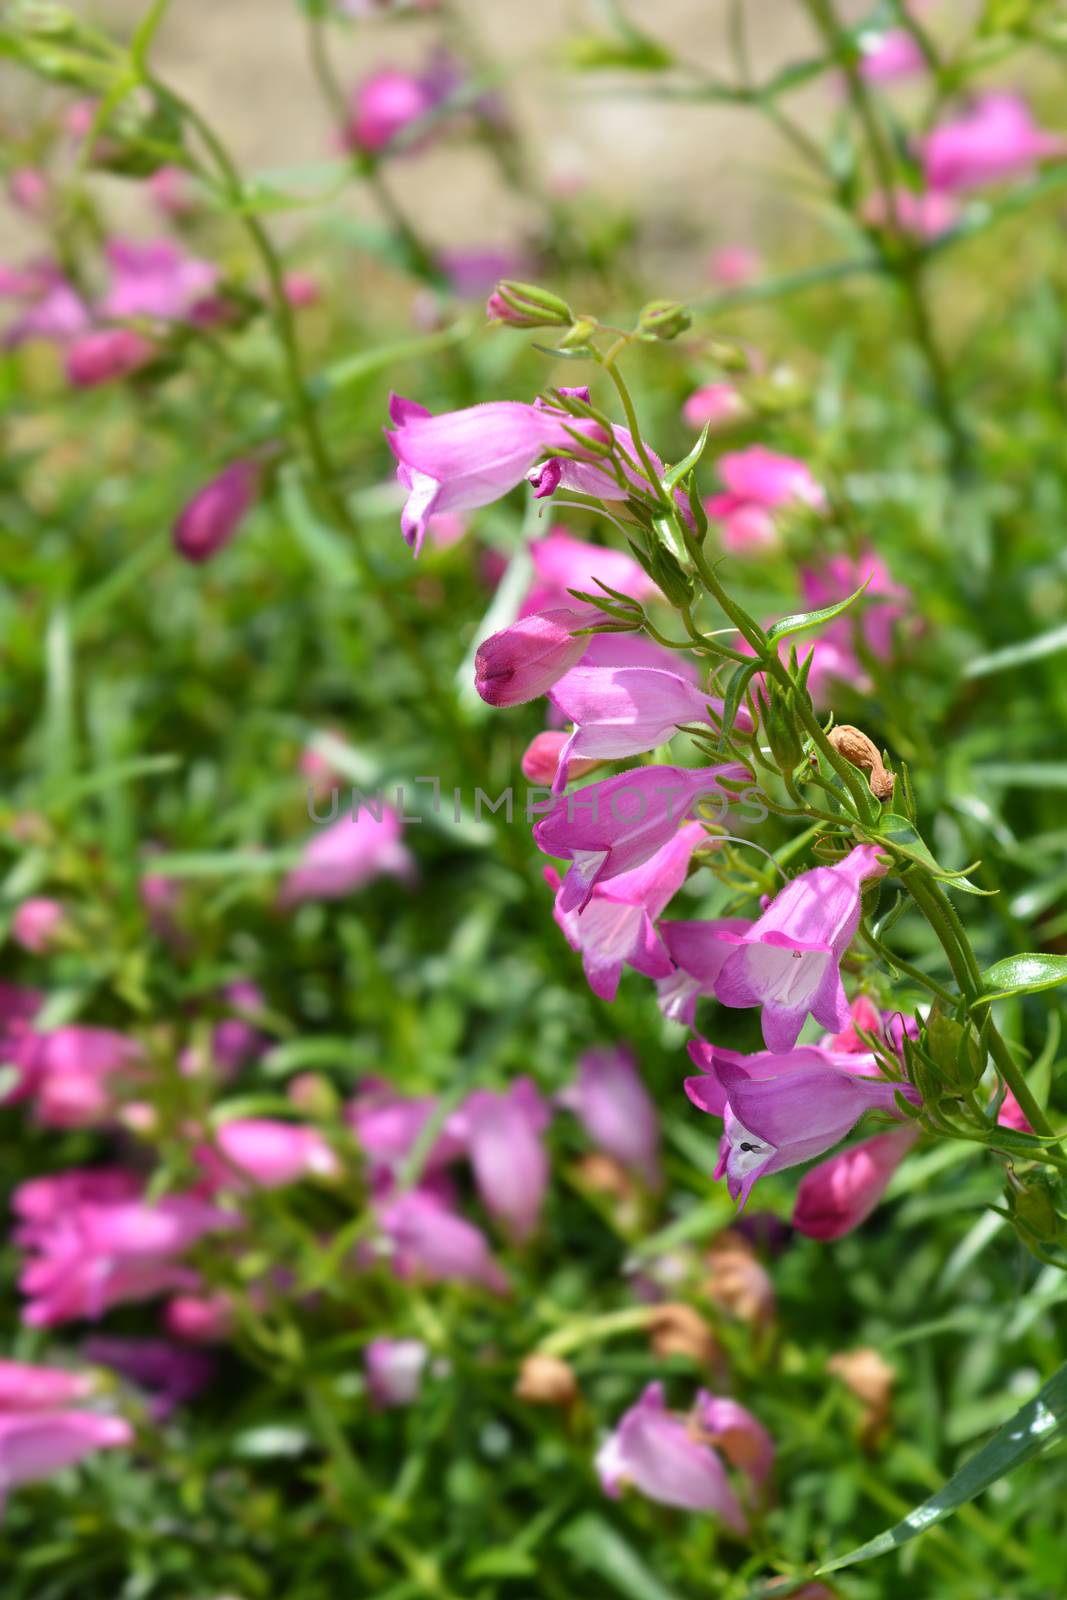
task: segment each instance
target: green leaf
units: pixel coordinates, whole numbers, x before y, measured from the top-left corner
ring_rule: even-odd
[[[967,664],[962,674],[964,678],[976,678],[1011,669],[1024,663],[1067,650],[1067,625],[1062,625],[1032,638],[973,659]]]
[[[577,1561],[595,1571],[615,1590],[633,1600],[680,1600],[677,1592],[663,1585],[623,1536],[602,1517],[587,1512],[574,1520],[560,1534],[560,1541]]]
[[[819,1569],[819,1576],[887,1553],[905,1544],[938,1523],[1027,1460],[1039,1454],[1067,1425],[1067,1363],[1063,1364],[1032,1400],[995,1432],[986,1445],[971,1457],[938,1492],[923,1502],[898,1523],[874,1539]]]
[[[1007,957],[988,968],[982,975],[984,992],[980,999],[983,1004],[1015,994],[1037,992],[1067,982],[1067,956],[1036,952]]]
[[[788,615],[771,626],[767,632],[768,641],[772,642],[792,634],[820,625],[837,617],[845,611],[863,594],[871,580],[869,576],[865,583],[846,598],[830,606],[807,612]]]
[[[988,897],[997,892],[982,890],[972,883],[963,872],[950,872],[940,867],[923,839],[914,826],[907,818],[895,813],[885,813],[880,820],[880,835],[908,859],[927,868],[940,881],[944,882],[951,888],[982,897]]]
[[[309,386],[313,394],[335,394],[404,361],[419,361],[431,354],[460,342],[473,331],[470,321],[459,320],[447,328],[422,337],[399,340],[357,352],[330,365],[312,379]]]
[[[665,492],[670,494],[678,484],[699,461],[705,448],[710,428],[710,421],[705,426],[694,446],[683,460],[667,470],[661,480],[661,485]]]

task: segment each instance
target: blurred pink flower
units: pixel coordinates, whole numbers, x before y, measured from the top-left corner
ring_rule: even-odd
[[[555,605],[573,608],[578,603],[568,591],[576,589],[598,596],[602,593],[597,580],[641,603],[662,601],[661,591],[631,554],[574,537],[561,528],[553,528],[546,536],[529,542],[527,547],[534,566],[534,580],[523,601],[520,616]]]
[[[713,1512],[739,1537],[747,1533],[747,1521],[718,1454],[700,1436],[689,1418],[666,1410],[663,1385],[659,1382],[648,1385],[638,1402],[625,1413],[597,1452],[596,1465],[604,1493],[617,1499],[625,1486],[631,1486],[651,1500],[684,1510]]]
[[[682,408],[682,419],[691,427],[701,429],[707,424],[713,429],[732,423],[747,414],[748,406],[733,384],[719,382],[699,388],[688,397]]]
[[[87,331],[91,325],[90,312],[75,288],[55,263],[44,261],[18,271],[4,269],[0,279],[0,296],[23,301],[23,309],[4,334],[4,344],[11,348],[34,339],[63,343]]]
[[[75,388],[97,387],[129,376],[148,364],[157,355],[157,345],[132,329],[116,327],[95,329],[73,338],[66,350],[65,365],[68,382]]]
[[[51,192],[51,185],[45,173],[34,167],[19,167],[8,175],[7,191],[12,203],[20,210],[32,217],[40,217],[47,208]]]
[[[432,1095],[402,1096],[383,1080],[370,1079],[361,1084],[359,1092],[346,1106],[345,1119],[374,1168],[391,1175],[406,1161],[428,1122],[437,1113],[438,1099]],[[427,1151],[423,1163],[423,1174],[431,1173],[465,1155],[467,1146],[467,1125],[461,1114],[453,1112],[444,1120]]]
[[[724,287],[733,287],[743,285],[758,276],[762,270],[762,262],[754,251],[741,244],[719,246],[713,251],[708,264],[708,272],[712,281]]]
[[[38,1481],[77,1464],[97,1450],[133,1444],[133,1429],[124,1419],[92,1412],[60,1411],[0,1416],[0,1511],[7,1492],[24,1484]]]
[[[97,309],[103,317],[120,320],[142,317],[165,321],[183,320],[193,312],[197,304],[214,293],[219,269],[212,263],[187,255],[172,241],[163,239],[146,242],[113,239],[105,248],[111,271],[111,285]]]
[[[195,1159],[212,1190],[240,1188],[242,1176],[258,1187],[268,1189],[283,1187],[309,1177],[332,1178],[340,1174],[340,1164],[328,1142],[314,1129],[292,1123],[263,1118],[236,1118],[220,1124],[214,1131],[214,1142],[197,1147]]]
[[[89,1361],[117,1372],[149,1397],[149,1412],[154,1422],[161,1423],[177,1408],[194,1399],[210,1382],[216,1370],[213,1359],[201,1352],[159,1338],[126,1338],[110,1336],[93,1336],[83,1345],[83,1356]]]
[[[817,511],[825,510],[826,498],[804,461],[754,445],[741,451],[728,453],[720,457],[716,465],[727,492],[709,497],[704,504],[709,517],[722,523],[721,537],[724,548],[736,553],[776,548],[778,533],[772,513],[792,504],[805,505]]]
[[[420,1389],[424,1370],[430,1354],[428,1347],[419,1339],[376,1338],[370,1341],[364,1348],[364,1363],[368,1393],[373,1404],[380,1409],[408,1406],[415,1401]]]
[[[481,1231],[424,1190],[416,1189],[397,1194],[378,1205],[378,1221],[389,1247],[393,1271],[402,1279],[422,1278],[430,1282],[455,1281],[472,1283],[499,1294],[509,1293],[508,1280],[491,1256],[488,1244]]]
[[[960,204],[951,194],[931,189],[918,192],[901,187],[892,191],[892,204],[883,192],[872,193],[865,202],[862,213],[865,221],[884,227],[893,221],[904,232],[925,240],[938,238],[956,224],[960,214]]]
[[[569,735],[561,730],[548,729],[534,736],[521,759],[521,770],[529,782],[537,786],[551,786],[556,776],[561,752],[569,739]],[[569,766],[571,776],[575,779],[594,769],[598,765],[597,761],[571,757]]]
[[[94,1382],[91,1374],[0,1358],[0,1413],[40,1411],[55,1409],[88,1397],[94,1392]]]
[[[182,509],[175,522],[173,532],[175,550],[188,561],[199,564],[209,559],[228,543],[255,502],[259,489],[261,470],[259,462],[249,458],[234,460],[199,490]]]
[[[907,28],[898,27],[885,30],[873,30],[861,32],[858,37],[861,54],[859,69],[862,76],[870,82],[884,83],[893,82],[920,74],[926,70],[926,63],[921,48]]]
[[[521,1243],[536,1230],[549,1176],[549,1166],[542,1136],[550,1120],[550,1110],[531,1078],[521,1075],[504,1091],[476,1090],[466,1098],[463,1109],[467,1132],[468,1151],[480,1198],[490,1215],[504,1222],[515,1239]]]
[[[33,1094],[35,1117],[44,1126],[59,1128],[92,1127],[107,1124],[114,1117],[118,1080],[142,1061],[141,1048],[123,1035],[111,1030],[71,1023],[45,1032],[29,1032],[22,1040],[17,1053],[24,1080]]]
[[[34,897],[21,902],[14,913],[11,924],[11,936],[24,949],[35,954],[42,954],[52,947],[64,924],[65,912],[63,905],[56,900],[44,897]]]
[[[919,150],[928,187],[936,191],[964,191],[1029,172],[1042,160],[1067,155],[1067,143],[1062,136],[1048,133],[1037,126],[1025,101],[1015,93],[995,92],[980,97],[960,116],[933,129],[920,143]]]
[[[657,996],[662,1013],[671,1020],[693,1026],[698,997],[715,995],[715,986],[724,964],[737,946],[718,937],[723,930],[735,934],[747,932],[752,924],[744,919],[728,919],[684,921],[664,921],[659,924],[659,935],[674,967],[670,974],[658,977]]]
[[[638,1174],[644,1182],[655,1189],[663,1181],[660,1160],[660,1122],[656,1107],[641,1077],[635,1056],[626,1046],[588,1050],[579,1059],[576,1081],[561,1092],[558,1100],[578,1117],[594,1146]]]
[[[356,816],[346,815],[324,828],[305,844],[299,864],[287,874],[279,894],[279,903],[284,909],[308,900],[331,900],[345,897],[364,887],[379,876],[388,875],[410,884],[414,876],[414,860],[402,841],[403,826],[393,808],[381,804],[379,816],[368,806],[361,805]]]

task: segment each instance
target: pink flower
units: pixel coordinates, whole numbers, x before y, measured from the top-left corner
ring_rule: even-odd
[[[571,737],[563,731],[551,729],[534,735],[521,760],[521,770],[530,783],[539,786],[551,786],[557,773],[561,753]],[[571,757],[569,764],[570,776],[575,779],[594,769],[598,765],[597,761]]]
[[[534,583],[525,598],[520,616],[554,605],[570,607],[576,604],[569,591],[580,590],[599,597],[601,590],[597,580],[641,603],[662,600],[661,592],[637,561],[629,554],[573,537],[561,529],[553,529],[545,537],[530,541],[528,548],[534,567]]]
[[[886,874],[876,846],[859,845],[833,867],[816,867],[791,879],[746,933],[719,932],[719,938],[739,946],[724,963],[716,983],[716,998],[729,1007],[763,1006],[762,1027],[768,1050],[780,1052],[792,1048],[809,1012],[830,1031],[841,1031],[849,1021],[849,1006],[840,979],[839,964],[854,935],[861,916],[861,883]]]
[[[861,33],[858,40],[862,54],[859,69],[862,76],[870,82],[886,83],[896,81],[922,73],[927,66],[919,44],[907,29],[900,27],[880,32],[874,31]]]
[[[1030,171],[1041,160],[1065,155],[1067,144],[1061,137],[1038,129],[1027,106],[1019,95],[1000,92],[984,95],[957,119],[942,124],[922,139],[919,150],[928,187],[933,190],[964,191]]]
[[[893,222],[904,232],[925,240],[938,238],[956,224],[960,213],[960,203],[950,194],[930,189],[918,193],[900,186],[892,191],[892,201],[882,192],[871,193],[863,207],[863,219],[878,226],[885,226]]]
[[[25,309],[5,333],[4,344],[11,348],[33,339],[64,343],[87,332],[91,326],[90,312],[74,287],[54,262],[38,262],[20,273],[1,269],[0,294],[26,302]]]
[[[388,411],[395,428],[385,434],[398,463],[397,480],[409,493],[400,521],[405,541],[418,556],[430,517],[437,512],[473,510],[497,500],[521,483],[528,471],[546,450],[574,444],[562,425],[560,414],[519,402],[491,402],[433,417],[420,404],[392,395]]]
[[[112,273],[112,283],[99,308],[100,314],[107,319],[124,320],[143,317],[163,321],[179,321],[187,318],[199,302],[212,295],[219,271],[212,263],[186,255],[170,240],[157,240],[144,243],[113,239],[105,248]]]
[[[705,1076],[685,1079],[685,1090],[699,1110],[724,1118],[724,1130],[715,1177],[726,1175],[730,1195],[745,1204],[756,1181],[762,1176],[814,1159],[839,1142],[868,1110],[895,1111],[897,1094],[918,1105],[920,1092],[910,1084],[876,1077],[877,1064],[859,1056],[837,1056],[813,1046],[746,1057],[699,1040],[690,1042],[689,1053]]]
[[[438,1101],[434,1096],[401,1096],[382,1080],[368,1080],[346,1108],[345,1119],[363,1150],[377,1169],[393,1172],[407,1160],[428,1122],[437,1113]],[[467,1128],[464,1116],[454,1113],[445,1120],[426,1153],[423,1165],[424,1174],[436,1171],[465,1154],[467,1146]]]
[[[560,793],[568,782],[570,757],[598,760],[612,760],[642,753],[668,742],[681,724],[708,722],[708,706],[719,716],[724,708],[722,700],[709,696],[686,679],[674,673],[650,668],[575,667],[549,691],[549,700],[575,729],[560,754],[553,792]]]
[[[701,1434],[736,1468],[747,1476],[757,1499],[761,1496],[774,1464],[775,1450],[770,1434],[751,1412],[731,1398],[715,1396],[701,1389],[696,1400],[695,1417]]]
[[[151,1297],[158,1293],[196,1287],[197,1276],[175,1259],[208,1233],[235,1226],[237,1217],[190,1195],[169,1195],[151,1204],[139,1198],[106,1200],[83,1199],[42,1221],[23,1221],[15,1233],[16,1241],[31,1253],[18,1282],[28,1301],[22,1317],[29,1326],[49,1326],[76,1318],[97,1319],[112,1305]]]
[[[624,427],[612,425],[610,437],[616,448],[611,460],[591,455],[589,460],[576,460],[553,456],[530,469],[527,475],[536,499],[551,496],[559,487],[604,500],[624,500],[631,491],[652,493],[631,432]],[[610,440],[602,426],[591,420],[574,418],[539,399],[534,402],[535,408],[568,423],[571,429],[605,444]],[[587,385],[560,389],[560,394],[589,402],[590,394]],[[645,447],[658,477],[664,470],[660,457]],[[579,446],[572,433],[563,435],[560,444],[572,451]],[[677,493],[680,506],[687,506],[680,489]]]
[[[824,608],[846,598],[867,582],[864,593],[851,611],[823,628],[820,640],[852,655],[852,643],[857,622],[867,649],[880,660],[887,660],[893,655],[893,631],[913,599],[908,589],[894,581],[884,563],[872,551],[866,550],[857,558],[838,556],[829,558],[817,568],[802,568],[801,578],[805,604],[812,609]]]
[[[997,1117],[997,1124],[1021,1132],[1031,1134],[1035,1131],[1022,1109],[1012,1091],[1008,1089],[1001,1104]]]
[[[285,877],[278,903],[286,908],[306,900],[327,900],[346,897],[383,874],[410,882],[415,871],[412,857],[402,842],[402,825],[395,811],[383,804],[377,817],[369,807],[360,806],[357,816],[346,815],[324,828],[305,845],[300,862]]]
[[[215,1364],[212,1358],[196,1350],[190,1350],[167,1340],[152,1338],[128,1338],[96,1336],[87,1341],[82,1349],[86,1359],[98,1365],[112,1369],[147,1394],[150,1400],[149,1412],[155,1422],[161,1423],[178,1408],[196,1397],[210,1383],[215,1371]]]
[[[447,278],[452,293],[462,299],[480,300],[486,297],[501,278],[524,279],[532,268],[528,259],[512,250],[488,247],[443,251],[438,253],[437,260],[438,265]]]
[[[583,909],[562,910],[558,892],[554,908],[555,919],[571,947],[581,953],[585,975],[594,994],[606,1001],[614,1000],[624,964],[652,979],[668,980],[672,970],[670,957],[655,921],[686,878],[692,852],[709,838],[698,821],[681,826],[646,862],[595,887]],[[553,868],[547,868],[545,876],[555,890],[559,891],[560,878]]]
[[[257,461],[243,457],[232,462],[198,491],[181,511],[174,525],[173,534],[175,549],[188,561],[199,564],[209,559],[228,543],[255,502],[259,488],[261,469]]]
[[[480,1197],[488,1212],[506,1223],[515,1239],[521,1243],[536,1230],[549,1175],[548,1160],[541,1137],[550,1119],[550,1112],[535,1084],[527,1077],[519,1077],[504,1093],[478,1089],[467,1098],[464,1108],[469,1154]]]
[[[24,950],[40,955],[52,947],[65,922],[65,909],[59,901],[43,897],[35,897],[23,901],[16,910],[11,923],[11,935]]]
[[[736,1534],[743,1537],[747,1531],[746,1519],[718,1454],[700,1438],[686,1418],[666,1409],[662,1383],[651,1383],[638,1402],[626,1412],[597,1452],[596,1465],[604,1493],[617,1499],[626,1484],[658,1503],[692,1511],[712,1511]]]
[[[285,273],[283,283],[286,301],[295,309],[305,309],[317,304],[321,298],[322,289],[319,280],[313,273],[297,270],[290,270]]]
[[[716,798],[721,815],[731,798],[721,787],[722,778],[742,781],[751,775],[737,763],[694,769],[671,766],[643,766],[590,785],[575,793],[559,797],[550,810],[533,828],[535,843],[544,854],[571,861],[558,901],[558,911],[565,914],[586,907],[595,887],[639,866],[671,840],[681,824],[701,802]]]
[[[146,187],[153,203],[168,218],[182,218],[195,210],[197,203],[190,176],[183,167],[172,165],[163,165],[150,174],[146,181]]]
[[[214,1145],[204,1145],[196,1151],[196,1160],[213,1190],[238,1186],[242,1175],[258,1187],[272,1189],[288,1185],[308,1177],[331,1178],[339,1175],[340,1165],[329,1144],[316,1130],[278,1120],[250,1118],[225,1121],[215,1130]]]
[[[13,1190],[11,1204],[20,1224],[14,1238],[20,1243],[35,1236],[35,1230],[57,1223],[66,1215],[84,1204],[108,1205],[135,1198],[140,1194],[144,1182],[138,1175],[123,1168],[76,1169],[25,1181]]]
[[[762,269],[762,262],[756,253],[743,245],[724,245],[713,251],[708,264],[709,275],[713,281],[725,287],[734,287],[742,285],[757,277]]]
[[[430,1353],[428,1347],[419,1339],[377,1338],[369,1342],[364,1349],[364,1362],[368,1393],[373,1404],[380,1409],[408,1406],[417,1399],[425,1367]]]
[[[41,170],[31,167],[20,167],[11,172],[8,179],[7,190],[10,199],[17,208],[32,217],[42,217],[48,206],[51,190],[47,176]]]
[[[243,1016],[236,1014],[224,1018],[217,1023],[212,1032],[211,1054],[215,1066],[228,1078],[248,1061],[262,1054],[269,1044],[269,1036]],[[248,980],[238,980],[225,986],[221,996],[237,1013],[244,1012],[257,1013],[266,1007],[266,1000],[258,986]]]
[[[485,1236],[479,1230],[428,1193],[417,1189],[400,1193],[378,1207],[378,1222],[390,1248],[394,1273],[402,1279],[422,1278],[430,1282],[454,1281],[471,1283],[500,1294],[509,1293],[508,1280],[492,1258]]]
[[[96,387],[128,376],[142,368],[156,356],[157,348],[153,342],[132,329],[116,327],[92,330],[75,337],[67,349],[65,366],[69,383],[76,388]]]
[[[691,427],[701,429],[707,424],[713,429],[729,424],[746,415],[748,410],[746,403],[733,385],[726,383],[716,383],[704,386],[693,392],[684,403],[682,410],[683,420]]]
[[[715,987],[723,965],[736,948],[733,943],[722,940],[719,935],[723,930],[735,934],[747,932],[752,924],[743,919],[720,919],[708,921],[664,921],[659,926],[659,936],[675,968],[657,981],[659,1006],[667,1018],[693,1026],[698,997],[715,995]]]
[[[92,1412],[58,1410],[36,1414],[0,1416],[0,1509],[10,1489],[46,1478],[63,1469],[76,1465],[97,1450],[128,1445],[133,1442],[133,1430],[125,1420]]]
[[[825,494],[804,462],[754,444],[742,451],[727,453],[718,459],[717,469],[728,493],[710,496],[705,502],[706,514],[722,523],[723,546],[733,553],[776,547],[778,536],[772,513],[792,504],[801,504],[822,511],[826,504]]]
[[[430,114],[439,98],[428,78],[398,69],[384,68],[366,78],[353,92],[348,120],[343,131],[344,143],[351,149],[375,153],[383,151],[400,133]]]
[[[26,1035],[18,1056],[34,1093],[36,1118],[45,1126],[61,1128],[98,1126],[111,1120],[115,1107],[115,1081],[141,1061],[140,1046],[115,1031],[80,1025],[68,1025],[46,1032]]]
[[[231,1301],[224,1292],[211,1294],[180,1294],[173,1297],[165,1307],[163,1317],[164,1326],[172,1337],[196,1344],[212,1344],[225,1342],[232,1333],[235,1319]]]
[[[918,1136],[917,1129],[907,1126],[865,1140],[831,1157],[805,1174],[798,1187],[792,1221],[795,1228],[805,1235],[823,1240],[837,1239],[859,1227],[876,1208],[898,1166]]]
[[[660,1124],[656,1108],[641,1078],[633,1053],[622,1046],[588,1051],[580,1058],[576,1082],[560,1094],[559,1100],[577,1115],[593,1145],[638,1174],[649,1187],[658,1187],[662,1181],[660,1161]]]
[[[0,1413],[45,1411],[59,1408],[90,1396],[95,1388],[90,1374],[10,1360],[0,1359]]]
[[[484,640],[478,648],[475,663],[475,686],[482,699],[496,707],[508,707],[527,702],[542,695],[584,656],[591,636],[577,631],[589,626],[599,615],[590,608],[573,605],[548,610],[523,617],[508,627]]]

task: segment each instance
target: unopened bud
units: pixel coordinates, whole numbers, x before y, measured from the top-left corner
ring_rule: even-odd
[[[523,1360],[514,1392],[518,1398],[532,1404],[569,1408],[577,1398],[580,1391],[572,1368],[560,1358],[534,1352]]]
[[[1005,1190],[1005,1196],[1013,1218],[1024,1237],[1028,1235],[1039,1243],[1048,1245],[1061,1241],[1066,1231],[1064,1221],[1056,1210],[1046,1181],[1041,1174],[1029,1174],[1025,1182],[1014,1177],[1010,1178]]]
[[[564,349],[573,349],[588,344],[598,326],[596,320],[588,317],[582,317],[577,320],[567,332],[558,340],[559,348]]]
[[[709,1298],[726,1312],[744,1322],[756,1324],[771,1321],[775,1311],[775,1298],[771,1279],[746,1239],[734,1229],[723,1230],[713,1241],[707,1256],[709,1275],[705,1286]]]
[[[503,279],[498,282],[488,299],[486,310],[489,318],[515,328],[557,327],[570,327],[574,322],[573,313],[562,298],[538,286],[514,280]]]
[[[828,738],[833,747],[853,766],[869,774],[870,789],[876,798],[883,801],[891,798],[894,786],[894,775],[886,769],[881,755],[872,740],[858,728],[850,725],[839,725],[830,731]]]
[[[651,1311],[648,1324],[649,1339],[652,1352],[658,1357],[686,1356],[703,1366],[713,1366],[720,1357],[719,1347],[708,1324],[692,1307],[683,1302],[660,1305]]]
[[[827,1362],[827,1371],[838,1377],[862,1403],[864,1411],[861,1427],[861,1439],[864,1444],[870,1445],[884,1428],[889,1418],[892,1390],[896,1376],[895,1372],[875,1349],[861,1348],[856,1350],[837,1354]]]
[[[667,300],[654,300],[645,305],[639,314],[637,328],[639,334],[647,338],[671,340],[687,330],[691,324],[691,315],[681,303]]]

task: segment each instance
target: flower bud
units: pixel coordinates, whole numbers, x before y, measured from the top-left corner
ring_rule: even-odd
[[[869,784],[874,797],[883,801],[891,799],[894,786],[894,775],[886,769],[881,755],[872,740],[858,728],[850,725],[838,725],[830,731],[827,737],[835,749],[854,767],[869,774]]]
[[[671,341],[689,328],[692,320],[689,311],[678,302],[666,300],[653,300],[643,307],[638,318],[638,332],[644,337]]]
[[[578,319],[566,333],[558,341],[559,348],[567,350],[574,349],[587,345],[592,336],[596,332],[598,324],[594,318],[583,317]]]
[[[80,388],[96,387],[127,376],[146,365],[156,355],[156,345],[132,329],[115,327],[94,330],[77,337],[68,348],[66,358],[66,374],[71,385]]]
[[[18,907],[12,919],[11,928],[12,937],[24,950],[36,954],[40,954],[53,947],[63,927],[65,916],[64,907],[57,901],[42,897],[35,897],[23,901]]]
[[[550,786],[555,778],[561,750],[570,736],[561,730],[545,730],[534,737],[524,753],[521,762],[521,770],[528,781],[534,785]],[[569,760],[569,777],[576,778],[596,768],[599,763],[595,760],[578,757]]]
[[[567,606],[530,614],[484,641],[478,649],[475,664],[476,691],[489,704],[499,707],[513,706],[538,698],[581,658],[588,645],[588,636],[574,632],[588,625],[593,615]]]
[[[706,1259],[709,1269],[706,1287],[709,1298],[729,1314],[744,1322],[755,1324],[769,1322],[775,1314],[775,1299],[771,1279],[745,1238],[734,1229],[726,1229],[713,1240]]]
[[[683,1302],[659,1305],[650,1312],[648,1324],[649,1339],[652,1352],[659,1357],[685,1356],[702,1366],[712,1367],[720,1360],[721,1352],[710,1327],[694,1308]]]
[[[231,538],[253,503],[259,484],[259,464],[247,459],[240,459],[233,462],[195,494],[181,512],[174,526],[173,534],[176,551],[190,562],[201,563],[217,553]]]
[[[515,328],[570,327],[574,322],[574,317],[566,302],[556,295],[538,286],[510,279],[501,279],[489,296],[486,309],[489,318]]]
[[[888,1365],[877,1351],[871,1348],[861,1348],[853,1351],[841,1352],[827,1361],[827,1371],[841,1380],[861,1402],[864,1408],[860,1433],[861,1442],[868,1447],[873,1444],[888,1422],[890,1413],[891,1395],[896,1376],[894,1369]]]
[[[578,1397],[579,1391],[573,1370],[566,1362],[556,1357],[535,1352],[524,1358],[514,1392],[518,1398],[532,1404],[569,1408]]]

